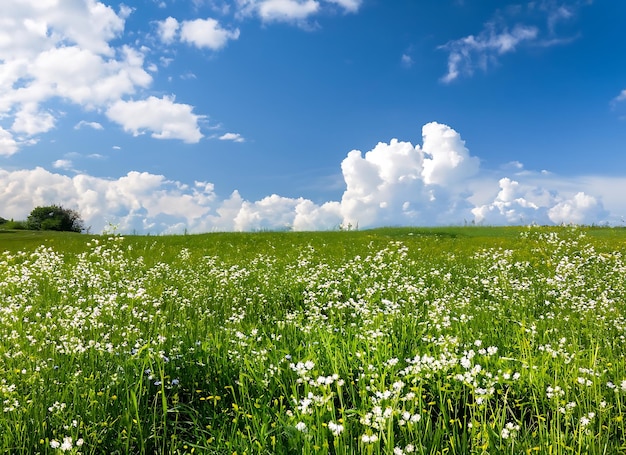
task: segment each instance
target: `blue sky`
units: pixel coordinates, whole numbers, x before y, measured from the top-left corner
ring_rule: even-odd
[[[0,217],[23,219],[35,205],[58,203],[78,210],[95,233],[114,223],[121,231],[158,233],[272,229],[337,229],[340,225],[366,227],[393,225],[608,223],[622,226],[626,205],[620,196],[626,188],[626,59],[625,2],[570,0],[503,1],[475,0],[139,0],[132,2],[84,0],[6,0],[0,23]]]

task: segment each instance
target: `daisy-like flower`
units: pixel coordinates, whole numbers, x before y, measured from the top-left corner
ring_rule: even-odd
[[[332,435],[337,436],[342,433],[344,429],[343,425],[330,421],[328,425],[329,430],[334,434]]]

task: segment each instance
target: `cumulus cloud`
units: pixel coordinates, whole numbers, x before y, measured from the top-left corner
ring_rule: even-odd
[[[173,42],[175,40],[177,33],[179,29],[179,22],[174,18],[170,16],[166,19],[157,23],[159,37],[163,42],[168,44]]]
[[[55,117],[49,112],[42,112],[35,104],[26,104],[16,113],[11,130],[17,133],[24,133],[30,136],[49,131],[55,126]]]
[[[173,98],[128,101],[129,97],[139,98],[142,90],[150,86],[153,80],[146,68],[154,68],[154,64],[145,64],[145,53],[150,50],[137,44],[117,44],[116,40],[123,36],[127,19],[133,9],[122,5],[116,10],[97,0],[68,1],[64,2],[48,1],[44,2],[4,0],[0,31],[0,118],[3,122],[0,133],[0,155],[10,155],[16,153],[22,145],[32,143],[34,137],[52,130],[63,112],[46,107],[52,101],[61,100],[78,106],[88,111],[107,112],[111,119],[123,125],[125,130],[135,134],[144,129],[152,131],[155,138],[174,138],[196,143],[202,136],[197,121],[200,117],[193,114],[191,106],[173,103]],[[219,48],[229,39],[235,39],[239,32],[225,30],[212,20],[179,24],[175,19],[169,18],[158,25],[162,41],[173,40],[180,29],[181,37],[198,46]],[[128,111],[140,112],[146,105],[162,110],[148,115],[146,120],[134,122],[126,117]],[[83,121],[76,124],[76,129],[86,126],[96,129],[102,129],[100,123]]]
[[[214,50],[218,50],[224,47],[229,40],[235,40],[239,38],[240,33],[239,29],[229,30],[223,28],[218,21],[212,18],[198,19],[190,21],[184,21],[181,26],[180,37],[181,41],[194,45],[200,48],[208,48]]]
[[[287,21],[302,20],[319,11],[320,4],[316,1],[312,0],[306,0],[302,1],[296,0],[266,0],[258,3],[258,13],[261,18],[266,21]]]
[[[39,168],[15,171],[0,170],[0,205],[3,217],[24,219],[33,206],[56,203],[78,210],[93,232],[100,232],[110,223],[117,224],[122,232],[147,232],[156,233],[242,230],[287,229],[302,230],[337,229],[340,225],[364,228],[386,225],[452,225],[470,221],[489,225],[538,223],[542,224],[618,222],[626,210],[626,203],[615,192],[615,188],[626,188],[626,179],[614,179],[607,183],[603,179],[588,177],[571,180],[560,178],[550,173],[525,171],[520,165],[504,170],[481,170],[478,158],[471,155],[459,133],[446,125],[433,122],[422,127],[422,145],[393,139],[389,143],[381,142],[364,154],[357,150],[350,151],[340,165],[345,186],[341,200],[317,204],[306,198],[289,198],[274,194],[256,201],[247,201],[237,190],[225,199],[219,198],[212,183],[195,181],[191,184],[168,180],[165,176],[142,172],[131,172],[117,179],[107,179],[81,174],[70,177]],[[57,160],[53,166],[62,169],[72,166],[70,160]],[[140,105],[135,117],[139,117],[155,107]],[[151,126],[144,123],[128,126],[138,132]],[[515,175],[493,178],[497,173],[511,171]],[[604,208],[603,199],[609,202],[610,212]]]
[[[11,133],[0,127],[0,156],[8,156],[12,155],[18,151],[18,144]]]
[[[346,13],[357,13],[361,6],[364,0],[237,0],[237,14],[241,16],[257,15],[263,22],[284,22],[305,25],[308,19],[328,8],[339,7]]]
[[[557,190],[563,183],[552,179],[549,174],[543,174],[543,178],[538,178],[531,174],[527,175],[521,174],[516,180],[506,177],[499,180],[500,191],[493,201],[476,207],[471,210],[476,222],[492,225],[534,223],[543,224],[587,224],[607,222],[611,216],[598,198],[581,191],[574,192],[570,189]],[[529,182],[521,182],[525,177]],[[581,182],[578,186],[588,186]]]
[[[123,126],[124,130],[136,135],[143,134],[144,130],[151,131],[154,138],[161,139],[180,139],[188,143],[198,143],[203,136],[199,129],[198,122],[201,117],[193,113],[193,106],[173,102],[175,97],[167,97],[159,98],[152,96],[144,100],[134,101],[116,101],[106,112],[108,118]]]
[[[73,162],[70,160],[64,159],[55,160],[52,164],[54,168],[58,169],[71,170],[73,167]]]
[[[231,141],[241,143],[245,142],[244,136],[240,136],[242,135],[238,133],[226,133],[219,137],[219,140],[227,141]]]

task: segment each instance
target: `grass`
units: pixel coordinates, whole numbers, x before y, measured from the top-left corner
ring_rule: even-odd
[[[624,230],[603,228],[389,228],[366,231],[314,233],[221,233],[172,237],[94,236],[58,233],[0,232],[0,386],[0,453],[215,454],[453,454],[601,454],[626,452],[623,415],[626,401]]]

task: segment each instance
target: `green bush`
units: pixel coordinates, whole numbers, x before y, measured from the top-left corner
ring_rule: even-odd
[[[2,225],[2,229],[11,230],[26,230],[28,229],[25,221],[18,221],[10,220],[8,221],[4,220],[6,221],[0,225]]]
[[[27,229],[36,230],[53,230],[58,231],[81,232],[86,229],[79,213],[75,210],[67,209],[57,205],[50,206],[42,206],[34,208],[31,212],[26,221]]]

